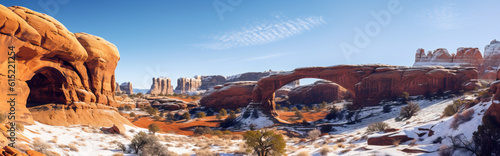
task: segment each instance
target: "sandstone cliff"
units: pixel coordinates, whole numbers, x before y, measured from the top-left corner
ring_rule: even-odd
[[[442,66],[453,66],[474,67],[479,68],[482,63],[483,65],[483,58],[478,48],[458,48],[456,54],[451,54],[447,50],[443,48],[439,48],[432,52],[430,51],[426,56],[424,49],[418,49],[415,56],[415,61],[414,66],[431,66],[435,65]]]
[[[200,100],[200,105],[209,108],[211,108],[217,111],[222,108],[234,110],[240,107],[245,107],[251,102],[252,98],[252,92],[257,82],[255,81],[240,81],[236,82],[230,82],[223,85],[216,86],[212,89],[206,92]]]
[[[200,85],[199,89],[204,90],[210,89],[215,86],[224,84],[225,82],[226,84],[226,77],[221,75],[211,75],[209,76],[201,76],[201,87]]]
[[[160,95],[158,94],[166,95],[171,95],[174,93],[172,84],[170,78],[153,78],[152,81],[151,89],[146,93],[148,94]]]
[[[23,7],[14,6],[7,8],[0,4],[0,41],[0,45],[14,46],[17,57],[15,87],[16,97],[16,122],[34,123],[33,117],[42,123],[57,125],[80,124],[90,124],[98,126],[106,126],[132,124],[116,113],[114,106],[116,106],[115,97],[116,84],[114,71],[120,58],[118,50],[114,45],[100,37],[84,33],[71,33],[59,22],[48,15],[39,13]],[[7,57],[0,57],[0,100],[5,101],[10,97],[5,96],[10,86],[6,83],[8,79]],[[0,105],[0,111],[5,112],[9,111],[9,105]],[[51,109],[44,109],[46,104],[58,106]],[[1,47],[0,53],[7,54],[8,49]],[[60,107],[64,110],[54,110]],[[31,107],[30,112],[27,107]]]
[[[202,84],[201,78],[200,76],[196,76],[193,78],[179,78],[177,81],[177,88],[176,86],[175,90],[182,94],[184,93],[188,93],[189,92],[198,90]]]

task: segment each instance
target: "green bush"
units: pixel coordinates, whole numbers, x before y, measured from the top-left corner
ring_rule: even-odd
[[[221,116],[226,116],[227,115],[227,111],[223,108],[219,111],[219,114],[223,115]]]
[[[207,115],[203,112],[199,112],[196,114],[197,118],[203,118]]]
[[[223,132],[219,130],[215,130],[215,132],[214,130],[212,135],[218,136],[220,139],[223,135]]]
[[[249,131],[245,132],[243,136],[246,144],[248,148],[247,150],[248,152],[253,151],[256,155],[260,156],[275,155],[285,155],[286,142],[282,135],[274,133],[272,130],[262,130],[260,131]]]
[[[216,119],[221,120],[222,119],[222,115],[221,114],[217,114],[216,117]]]
[[[155,123],[153,123],[148,126],[148,130],[154,134],[159,131],[161,131],[161,128]]]
[[[403,118],[409,119],[413,116],[417,114],[418,111],[420,111],[420,106],[416,103],[409,103],[408,105],[401,108],[400,116]]]
[[[462,107],[464,103],[460,100],[457,100],[453,101],[453,103],[449,105],[444,109],[443,113],[443,117],[451,116],[457,113],[458,112],[459,112]]]
[[[161,119],[161,117],[160,116],[156,116],[156,115],[152,117],[155,121],[157,121]]]
[[[293,107],[293,108],[290,110],[295,112],[299,110],[298,109],[297,107]]]
[[[295,115],[300,119],[304,118],[303,114],[299,111],[295,111]]]
[[[288,109],[290,108],[286,107],[281,108],[284,110],[282,111],[288,112],[290,110]]]
[[[197,135],[201,135],[208,134],[212,135],[214,134],[213,130],[209,127],[195,127],[194,134]]]
[[[228,130],[224,130],[223,132],[222,130],[223,135],[232,135],[232,132]]]
[[[137,115],[133,112],[132,112],[128,115],[131,117],[135,117]]]
[[[185,112],[182,116],[183,119],[186,119],[186,121],[190,120],[192,118],[190,116],[192,115],[188,113],[190,112]]]

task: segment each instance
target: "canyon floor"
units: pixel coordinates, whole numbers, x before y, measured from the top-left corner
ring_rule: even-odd
[[[320,151],[327,149],[331,151],[327,155],[438,155],[437,150],[444,145],[450,146],[452,144],[446,137],[463,134],[467,138],[471,138],[473,132],[481,122],[481,117],[492,102],[482,102],[470,108],[475,110],[473,119],[460,125],[456,130],[449,127],[454,117],[441,117],[443,110],[455,100],[460,99],[466,100],[475,98],[476,94],[468,93],[461,96],[450,98],[430,100],[414,100],[410,101],[420,105],[421,111],[409,120],[397,122],[395,118],[399,115],[399,109],[405,105],[394,106],[390,113],[382,113],[382,106],[366,107],[362,109],[361,116],[362,120],[358,123],[334,127],[335,131],[325,134],[314,140],[303,138],[286,136],[287,145],[286,150],[287,155],[299,155],[306,153],[313,155],[320,155]],[[50,144],[53,151],[63,155],[87,155],[91,153],[99,153],[99,155],[119,155],[123,154],[117,143],[129,144],[134,135],[141,131],[148,132],[147,126],[152,123],[158,123],[162,130],[157,135],[162,143],[167,145],[169,150],[179,155],[191,155],[202,152],[220,153],[222,155],[233,155],[245,152],[241,132],[234,132],[230,135],[225,135],[221,137],[207,135],[195,136],[192,131],[193,127],[202,126],[216,127],[221,122],[213,116],[209,116],[199,119],[195,118],[187,122],[183,121],[178,121],[171,123],[167,123],[161,120],[156,121],[139,109],[134,109],[133,112],[142,117],[135,121],[127,115],[132,111],[121,112],[136,126],[125,126],[126,131],[123,135],[115,134],[104,134],[99,127],[85,126],[72,126],[66,127],[45,125],[38,122],[34,125],[27,125],[21,135],[31,138],[24,141],[40,140]],[[388,123],[390,127],[400,129],[399,133],[405,134],[415,140],[384,146],[367,145],[367,139],[384,135],[382,132],[371,134],[366,134],[366,128],[370,124],[382,121]],[[312,123],[336,123],[340,124],[346,121],[328,121],[322,120],[327,112],[323,111],[314,113],[304,113],[305,118]],[[433,136],[417,136],[418,128],[430,128],[435,132]],[[292,112],[280,112],[280,117],[285,120],[293,116]],[[444,138],[441,143],[431,143],[439,137]],[[280,128],[281,125],[273,128]]]

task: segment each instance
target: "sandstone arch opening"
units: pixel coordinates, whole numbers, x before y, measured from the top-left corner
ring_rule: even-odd
[[[326,118],[325,117],[329,108],[334,107],[340,108],[347,104],[352,104],[352,100],[353,96],[352,93],[342,86],[336,83],[324,79],[312,78],[302,78],[297,80],[300,85],[294,84],[286,84],[276,91],[274,93],[274,97],[271,97],[276,105],[276,109],[278,114],[278,118],[284,121],[294,122],[300,120],[315,121]],[[290,110],[296,106],[304,116],[301,118],[297,118],[295,112]]]
[[[53,68],[49,67],[45,67],[36,71],[34,75],[30,80],[26,81],[30,90],[29,97],[28,95],[26,107],[32,107],[36,106],[50,103],[61,104],[66,104],[67,102],[64,87],[67,83],[66,79],[63,74],[59,71]]]

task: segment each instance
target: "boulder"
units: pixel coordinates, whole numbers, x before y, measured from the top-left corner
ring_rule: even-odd
[[[223,108],[228,109],[234,110],[238,108],[248,106],[252,99],[252,92],[257,82],[253,81],[240,81],[238,82],[233,82],[224,84],[223,86],[215,87],[206,92],[200,100],[200,105],[209,108],[211,108],[217,111]]]
[[[151,104],[148,100],[144,99],[137,99],[136,102],[136,108],[140,108],[144,107],[151,106]]]
[[[369,145],[370,145],[389,146],[394,145],[394,141],[397,140],[401,141],[399,142],[401,143],[412,140],[414,139],[409,137],[403,133],[399,132],[392,132],[394,133],[379,135],[373,136],[368,138],[367,143]]]
[[[108,128],[104,127],[101,128],[101,132],[102,131],[109,134],[124,134],[125,130],[126,129],[119,130],[121,129],[116,126],[116,125],[112,125],[114,126]]]
[[[492,103],[486,112],[486,115],[490,115],[495,117],[498,123],[499,121],[500,123],[500,81],[498,80],[490,84],[490,86],[489,90],[493,93],[492,102]]]
[[[318,104],[322,102],[330,102],[334,101],[348,97],[348,91],[344,88],[335,83],[328,81],[323,81],[321,80],[309,85],[300,86],[292,89],[288,94],[289,100],[291,104]]]

